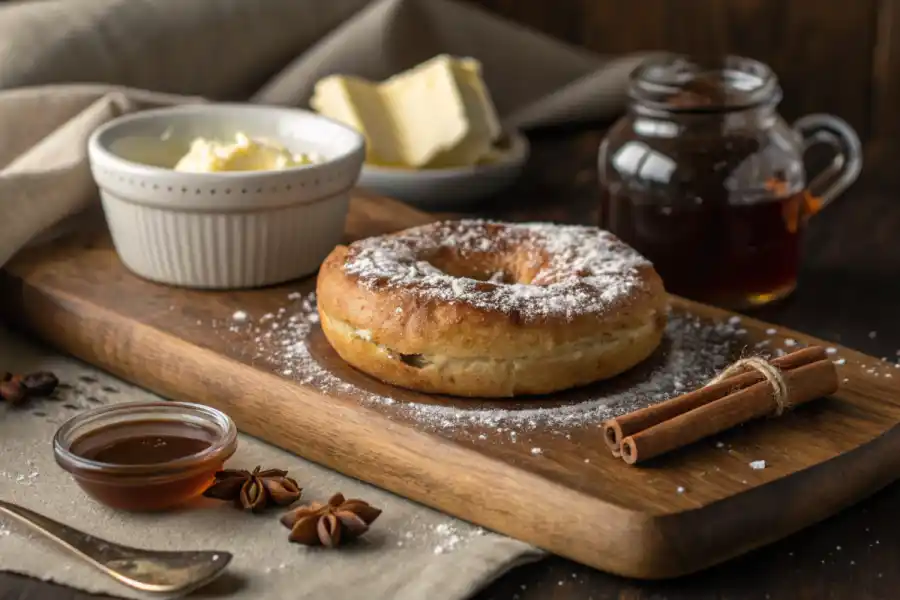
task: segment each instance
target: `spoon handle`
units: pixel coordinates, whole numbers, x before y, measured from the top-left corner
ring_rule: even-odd
[[[210,581],[222,571],[231,560],[232,554],[225,552],[199,551],[175,552],[145,550],[117,544],[96,537],[73,528],[18,505],[0,500],[0,513],[6,514],[27,525],[66,548],[106,574],[124,584],[143,591],[170,593],[196,588]]]

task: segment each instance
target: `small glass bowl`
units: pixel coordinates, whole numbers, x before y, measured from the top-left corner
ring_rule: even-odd
[[[53,447],[57,463],[72,475],[78,485],[88,494],[102,503],[115,508],[134,511],[158,511],[181,505],[199,496],[214,479],[214,475],[237,449],[237,430],[232,420],[221,411],[194,403],[157,401],[125,403],[99,408],[78,415],[63,424],[54,436]],[[192,454],[163,462],[143,464],[117,464],[113,462],[103,462],[82,456],[75,451],[79,443],[93,436],[99,437],[100,431],[109,431],[108,439],[117,441],[162,434],[203,440],[210,445]]]

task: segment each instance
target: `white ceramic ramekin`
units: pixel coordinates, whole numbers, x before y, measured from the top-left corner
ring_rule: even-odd
[[[283,282],[312,274],[342,237],[349,201],[349,192],[358,179],[365,153],[364,138],[352,129],[314,113],[298,109],[251,105],[197,104],[146,111],[123,116],[98,128],[91,136],[88,147],[92,174],[100,190],[103,207],[117,252],[126,266],[141,277],[162,283],[195,288],[224,289],[256,287]],[[175,172],[172,168],[196,136],[231,141],[236,132],[277,141],[293,152],[315,152],[323,159],[319,163],[275,171],[200,173]]]

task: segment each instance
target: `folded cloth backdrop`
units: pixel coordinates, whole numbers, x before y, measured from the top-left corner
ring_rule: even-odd
[[[305,106],[317,79],[333,72],[382,79],[441,52],[480,58],[486,80],[506,126],[522,129],[610,117],[623,107],[628,74],[643,57],[602,57],[571,47],[467,5],[445,0],[188,0],[43,0],[0,4],[0,222],[7,226],[0,240],[0,264],[63,221],[97,203],[86,159],[86,139],[95,127],[119,115],[149,107],[215,100],[247,100],[258,103]],[[243,435],[236,463],[284,466],[296,472],[316,499],[335,489],[362,495],[386,509],[369,544],[345,553],[308,552],[287,543],[283,535],[260,534],[260,522],[231,510],[174,513],[150,519],[113,513],[87,501],[52,463],[45,443],[65,414],[58,404],[44,419],[20,410],[0,416],[0,495],[119,542],[138,535],[142,545],[164,548],[215,547],[235,552],[233,597],[444,599],[464,598],[515,563],[541,556],[527,545],[492,534],[474,536],[472,527],[329,472]],[[23,544],[20,532],[0,525],[0,567],[93,590],[132,596],[132,592],[73,562],[47,559],[48,547],[35,540]],[[0,346],[4,369],[52,366],[74,379],[90,370],[75,362],[23,350],[3,331]],[[144,393],[116,383],[129,393],[108,400],[139,399]],[[77,404],[97,391],[83,388],[72,393]]]

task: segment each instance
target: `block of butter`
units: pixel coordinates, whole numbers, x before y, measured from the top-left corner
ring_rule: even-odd
[[[310,105],[319,113],[347,124],[363,134],[367,143],[367,163],[376,165],[416,168],[432,168],[473,165],[491,157],[495,142],[502,133],[495,107],[481,76],[481,64],[475,59],[440,55],[378,84],[355,77],[332,75],[317,82]]]

